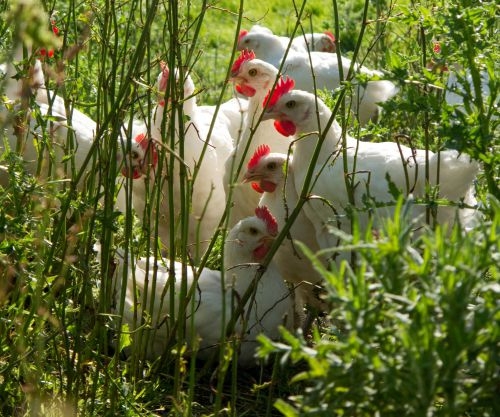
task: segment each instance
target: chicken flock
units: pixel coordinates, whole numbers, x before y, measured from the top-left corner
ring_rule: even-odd
[[[128,199],[142,225],[156,231],[164,249],[172,242],[186,246],[190,259],[199,260],[222,225],[231,230],[224,236],[223,271],[197,268],[196,261],[188,265],[163,257],[136,257],[120,248],[116,250],[116,267],[113,280],[116,297],[116,311],[130,328],[148,325],[153,334],[147,355],[156,359],[169,347],[173,332],[172,311],[184,319],[186,344],[198,357],[205,358],[224,340],[237,341],[238,363],[243,366],[255,365],[256,336],[260,333],[278,339],[280,324],[292,330],[303,325],[305,305],[321,310],[328,308],[315,294],[323,279],[295,242],[301,242],[314,253],[327,248],[329,255],[319,258],[327,267],[348,257],[334,251],[339,243],[337,229],[350,234],[353,210],[361,230],[376,229],[385,218],[392,217],[395,204],[394,189],[409,199],[424,199],[430,188],[438,186],[439,196],[452,202],[463,202],[467,208],[458,209],[453,204],[437,208],[436,221],[444,225],[460,221],[466,230],[478,221],[472,184],[481,166],[475,161],[450,149],[436,153],[407,147],[393,142],[373,143],[352,137],[332,118],[332,110],[314,93],[318,90],[336,91],[350,70],[370,78],[365,84],[352,80],[351,108],[360,126],[377,120],[381,103],[397,95],[397,87],[380,72],[359,66],[336,54],[335,39],[330,33],[313,33],[291,39],[273,34],[269,29],[257,25],[240,33],[237,47],[240,52],[230,70],[235,96],[218,107],[197,104],[196,88],[190,74],[181,68],[170,68],[162,61],[156,84],[157,102],[148,120],[135,120],[122,128],[118,146],[119,183],[130,182],[131,197],[123,185],[116,199],[117,208],[123,212],[130,209]],[[27,81],[16,81],[14,65],[4,64],[5,94],[11,100],[1,106],[0,121],[10,150],[22,153],[29,173],[47,176],[69,158],[73,161],[73,173],[78,173],[87,160],[98,130],[95,122],[76,108],[68,112],[63,98],[46,88],[41,63],[35,58]],[[28,111],[22,125],[11,109],[18,105],[27,89],[33,96],[42,116],[52,121],[46,125]],[[48,132],[52,141],[45,158],[40,159],[38,137]],[[425,225],[425,205],[412,205],[417,228]],[[181,91],[182,112],[176,114],[170,101],[172,92]],[[191,177],[190,202],[183,201],[186,184],[180,180],[183,174]],[[179,219],[186,210],[189,214],[186,234]],[[0,171],[0,185],[8,187],[8,176]],[[285,228],[285,236],[272,252],[273,244]],[[40,169],[37,160],[47,162]],[[71,172],[59,174],[71,179]],[[0,151],[5,152],[3,140]]]

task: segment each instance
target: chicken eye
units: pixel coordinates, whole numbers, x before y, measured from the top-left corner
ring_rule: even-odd
[[[139,153],[135,151],[132,151],[131,154],[132,159],[134,159],[134,160],[139,158]]]
[[[268,169],[271,170],[275,170],[276,168],[276,163],[274,162],[270,162],[267,166]]]
[[[296,102],[295,100],[291,100],[286,103],[286,107],[291,109],[295,107],[296,106]]]
[[[249,233],[252,235],[256,235],[258,234],[258,230],[256,228],[252,227],[249,228]]]
[[[249,73],[250,76],[254,76],[257,75],[257,69],[253,68],[251,69],[250,69],[248,73]]]

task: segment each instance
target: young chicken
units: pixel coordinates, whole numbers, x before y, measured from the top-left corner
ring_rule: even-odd
[[[299,41],[292,43],[289,37],[275,35],[271,30],[266,27],[259,25],[254,25],[249,31],[242,29],[239,34],[237,48],[241,51],[246,49],[251,50],[255,53],[256,57],[271,64],[278,69],[286,50],[301,52],[305,52],[307,51]]]
[[[294,79],[297,89],[313,92],[317,90],[325,90],[333,91],[337,89],[348,74],[352,62],[347,58],[341,56],[343,78],[341,76],[337,54],[331,53],[293,49],[287,51],[279,37],[271,33],[262,31],[248,32],[242,31],[240,35],[237,46],[239,50],[249,49],[254,51],[256,57],[270,63],[277,68],[281,68],[281,74],[289,76]],[[368,81],[366,84],[353,81],[351,104],[361,126],[376,118],[380,110],[378,104],[388,100],[398,92],[396,86],[388,80],[376,79]],[[370,78],[382,78],[384,73],[354,64],[354,72]]]
[[[8,100],[0,106],[0,126],[5,127],[4,131],[10,151],[18,151],[25,161],[28,172],[46,179],[58,180],[75,178],[81,169],[90,152],[93,148],[97,127],[96,123],[89,117],[69,104],[66,106],[64,99],[45,87],[45,79],[40,60],[35,59],[32,67],[29,68],[27,77],[19,80],[12,78],[16,71],[12,62],[5,65],[6,76],[5,93]],[[8,179],[4,172],[0,170],[0,183],[6,186]],[[85,169],[89,171],[93,167],[91,158]],[[4,140],[0,144],[0,153],[4,152]],[[30,107],[29,101],[34,98],[35,105]],[[77,185],[82,186],[83,181]]]
[[[306,51],[312,51],[332,53],[336,53],[335,36],[331,32],[327,31],[321,33],[306,33],[302,35],[296,36],[292,41],[298,50],[302,49]]]
[[[276,220],[266,207],[257,207],[254,216],[243,219],[230,231],[225,241],[224,254],[224,274],[206,268],[201,271],[188,267],[185,278],[182,274],[183,264],[175,262],[173,271],[153,258],[140,258],[134,262],[130,258],[126,266],[121,250],[115,274],[116,311],[131,330],[140,327],[142,315],[152,340],[148,353],[149,359],[159,358],[177,336],[170,327],[172,307],[177,318],[181,310],[185,312],[186,339],[190,352],[202,359],[208,358],[216,347],[222,347],[221,334],[225,333],[228,323],[239,307],[243,307],[242,312],[236,319],[234,328],[226,342],[233,340],[240,342],[238,364],[245,367],[256,365],[255,350],[258,345],[255,338],[260,332],[273,339],[279,338],[279,325],[293,329],[293,297],[272,261],[262,275],[261,264],[278,232]],[[184,278],[190,297],[184,304],[179,296]],[[126,282],[124,304],[120,304],[122,284]],[[243,306],[241,302],[247,291],[253,291]],[[169,293],[172,288],[175,292],[174,298]],[[169,305],[173,298],[175,305]]]
[[[223,175],[220,158],[226,158],[232,145],[228,143],[221,131],[213,131],[209,139],[209,127],[203,113],[198,112],[193,94],[194,88],[191,78],[187,75],[183,80],[184,91],[181,100],[189,118],[185,123],[179,124],[179,113],[172,114],[172,106],[169,105],[170,90],[166,97],[161,97],[153,114],[153,125],[151,129],[152,140],[147,135],[147,129],[143,128],[132,133],[131,149],[127,156],[122,173],[134,179],[132,186],[132,200],[135,210],[142,221],[148,224],[147,217],[151,214],[149,221],[152,231],[156,223],[158,227],[158,235],[164,246],[169,246],[172,231],[176,245],[182,244],[182,226],[180,222],[182,212],[189,212],[187,231],[187,248],[194,260],[198,260],[206,249],[216,230],[223,214],[225,205],[225,195],[222,181]],[[163,92],[168,91],[169,69],[164,65],[158,79],[158,91]],[[161,147],[166,149],[165,156],[160,166]],[[156,210],[156,198],[160,199],[160,208]],[[176,76],[181,75],[176,70]]]
[[[262,100],[276,81],[277,71],[273,66],[261,60],[255,59],[253,52],[243,51],[233,65],[231,73],[231,79],[237,91],[248,98],[248,109],[245,115],[242,133],[236,140],[235,148],[230,156],[225,162],[224,185],[227,198],[231,195],[232,207],[230,212],[229,225],[233,225],[239,220],[251,214],[254,208],[258,203],[259,196],[241,182],[243,178],[243,171],[251,156],[258,146],[264,143],[271,145],[274,149],[287,154],[291,139],[283,140],[282,136],[275,131],[272,121],[261,121],[260,117],[263,111]]]
[[[198,106],[196,97],[195,86],[191,76],[188,72],[181,75],[179,70],[175,69],[174,74],[175,84],[181,84],[179,79],[182,75],[184,78],[183,84],[184,88],[182,97],[175,97],[179,100],[182,100],[182,108],[183,114],[192,120],[196,120],[196,128],[210,144],[215,149],[218,159],[224,161],[231,152],[233,148],[233,138],[241,128],[242,120],[243,115],[246,109],[246,105],[245,100],[236,98],[221,104],[217,116],[213,121],[215,114],[215,106]],[[160,140],[162,129],[169,129],[168,123],[163,126],[164,114],[171,111],[168,105],[165,109],[165,98],[169,77],[170,71],[166,63],[161,62],[161,72],[158,77],[157,84],[159,95],[158,105],[154,113],[154,128],[153,137]],[[208,134],[213,122],[214,125],[209,137]],[[169,98],[171,92],[170,91],[166,93]]]
[[[270,147],[266,145],[261,145],[257,149],[247,165],[247,169],[244,175],[244,182],[252,182],[252,188],[262,194],[258,205],[268,207],[275,217],[281,231],[284,227],[298,203],[298,196],[296,191],[292,172],[290,167],[292,159],[285,154],[271,152]],[[277,265],[283,278],[287,281],[294,284],[300,302],[324,311],[325,307],[314,293],[316,284],[321,284],[323,280],[321,276],[313,267],[310,261],[300,250],[296,244],[298,240],[314,253],[320,249],[316,240],[313,226],[302,210],[300,210],[282,244],[273,258]]]
[[[319,246],[323,248],[334,248],[338,242],[336,235],[331,233],[331,228],[338,228],[351,233],[350,209],[356,209],[362,231],[368,226],[368,217],[374,217],[374,226],[385,217],[392,216],[395,199],[393,194],[396,189],[406,196],[411,194],[416,198],[423,198],[426,194],[426,180],[425,175],[426,151],[413,149],[392,142],[376,143],[359,141],[347,134],[343,144],[341,127],[334,121],[326,132],[325,127],[333,115],[330,110],[319,98],[310,93],[293,89],[294,84],[292,79],[282,77],[273,94],[266,98],[267,107],[264,113],[264,119],[275,119],[275,127],[284,135],[300,135],[294,146],[293,159],[290,164],[297,194],[310,197],[304,207],[304,212],[314,226]],[[458,156],[457,152],[449,150],[435,154],[429,151],[429,186],[439,186],[439,196],[457,202],[469,195],[473,181],[478,171],[478,164],[465,155]],[[438,223],[454,223],[456,212],[455,207],[438,207],[436,219]],[[415,215],[425,213],[425,206],[414,206]],[[320,150],[317,160],[311,160],[318,145]],[[308,177],[313,179],[304,191]],[[435,181],[439,164],[439,182]],[[311,164],[312,177],[307,176]]]

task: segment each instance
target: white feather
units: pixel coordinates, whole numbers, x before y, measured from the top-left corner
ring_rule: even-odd
[[[186,328],[186,340],[190,351],[197,350],[197,357],[205,359],[212,354],[214,348],[220,346],[221,337],[229,321],[247,290],[258,276],[260,258],[256,258],[255,250],[263,245],[271,246],[272,238],[262,220],[254,216],[240,221],[228,234],[225,245],[224,258],[225,272],[223,280],[220,271],[203,269],[195,283],[196,271],[188,266],[184,280],[188,290],[193,289],[192,297],[185,307]],[[115,289],[118,313],[123,306],[123,322],[128,324],[131,331],[140,325],[134,317],[141,318],[142,312],[152,311],[147,327],[151,332],[152,342],[148,350],[148,357],[155,360],[165,351],[169,338],[173,333],[169,326],[169,316],[172,309],[178,317],[181,306],[179,296],[183,279],[182,264],[175,261],[173,272],[168,270],[168,263],[155,262],[154,258],[140,258],[134,262],[130,258],[126,266],[123,257],[123,251],[119,251],[118,266],[115,273]],[[258,345],[255,338],[260,332],[273,339],[279,338],[279,326],[285,324],[289,329],[293,328],[293,302],[290,292],[273,263],[271,263],[258,281],[254,294],[245,305],[243,314],[235,323],[234,334],[241,342],[238,363],[242,366],[251,366],[256,364],[255,350]],[[123,282],[126,282],[124,306],[119,304]],[[174,297],[169,293],[171,286],[171,279],[173,279]],[[149,302],[142,304],[147,289]],[[170,299],[175,300],[175,305],[171,306]],[[156,269],[156,280],[152,280]]]
[[[325,89],[333,91],[340,87],[341,82],[347,75],[352,62],[348,58],[342,57],[342,64],[343,77],[340,76],[339,63],[336,54],[315,51],[309,52],[299,47],[287,51],[287,48],[279,37],[268,32],[258,31],[251,31],[239,37],[238,46],[239,50],[249,49],[255,51],[256,57],[270,63],[277,68],[282,68],[282,75],[287,75],[295,80],[296,88],[311,92]],[[385,102],[397,93],[397,87],[391,82],[387,80],[372,80],[364,86],[359,83],[353,85],[352,105],[359,118],[359,122],[363,125],[376,117],[379,111],[378,103]],[[378,78],[384,76],[381,72],[354,65],[354,71],[373,77]]]
[[[405,195],[413,194],[415,198],[426,196],[425,166],[427,153],[423,150],[416,150],[414,155],[411,148],[391,142],[377,143],[359,141],[346,134],[345,149],[342,145],[342,133],[339,125],[334,121],[331,127],[325,134],[319,158],[313,167],[313,178],[317,179],[308,191],[309,195],[318,196],[326,200],[329,204],[319,199],[310,199],[304,206],[305,214],[314,225],[318,242],[321,248],[333,248],[339,243],[335,234],[330,233],[332,228],[338,228],[346,232],[351,232],[351,222],[347,213],[348,207],[353,206],[358,210],[366,206],[366,200],[387,206],[370,208],[377,228],[377,221],[393,215],[394,199],[390,191],[389,180]],[[298,134],[322,132],[331,116],[331,111],[322,101],[309,92],[293,90],[281,96],[275,105],[265,112],[265,117],[294,123]],[[429,180],[431,185],[437,185],[437,168],[440,167],[439,187],[441,196],[452,201],[457,201],[469,194],[473,180],[478,171],[478,164],[465,155],[460,156],[454,151],[442,151],[439,155],[429,152]],[[311,133],[296,141],[291,166],[296,187],[297,193],[301,193],[314,150],[318,143],[318,133]],[[436,219],[440,223],[454,223],[456,210],[452,207],[439,207]],[[366,230],[369,218],[368,211],[359,211],[360,229]],[[346,178],[352,180],[353,184],[351,196],[346,185]],[[424,212],[425,206],[415,207],[415,216]],[[319,113],[319,127],[316,118],[316,105]],[[348,175],[343,174],[345,163]]]

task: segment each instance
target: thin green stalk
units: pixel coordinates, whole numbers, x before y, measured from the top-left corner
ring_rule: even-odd
[[[431,183],[430,180],[429,160],[430,158],[430,130],[429,132],[430,118],[428,112],[425,108],[424,110],[423,115],[424,120],[423,124],[424,132],[425,163],[425,181],[426,185],[425,198],[427,206],[426,211],[426,223],[431,225],[431,219],[432,213],[430,205],[429,207],[430,198],[429,187]],[[428,60],[426,50],[426,37],[425,28],[422,26],[420,26],[420,33],[422,40],[422,67],[425,68]],[[425,84],[423,87],[425,94],[429,94],[428,88]],[[435,222],[435,218],[433,217],[433,218]]]

